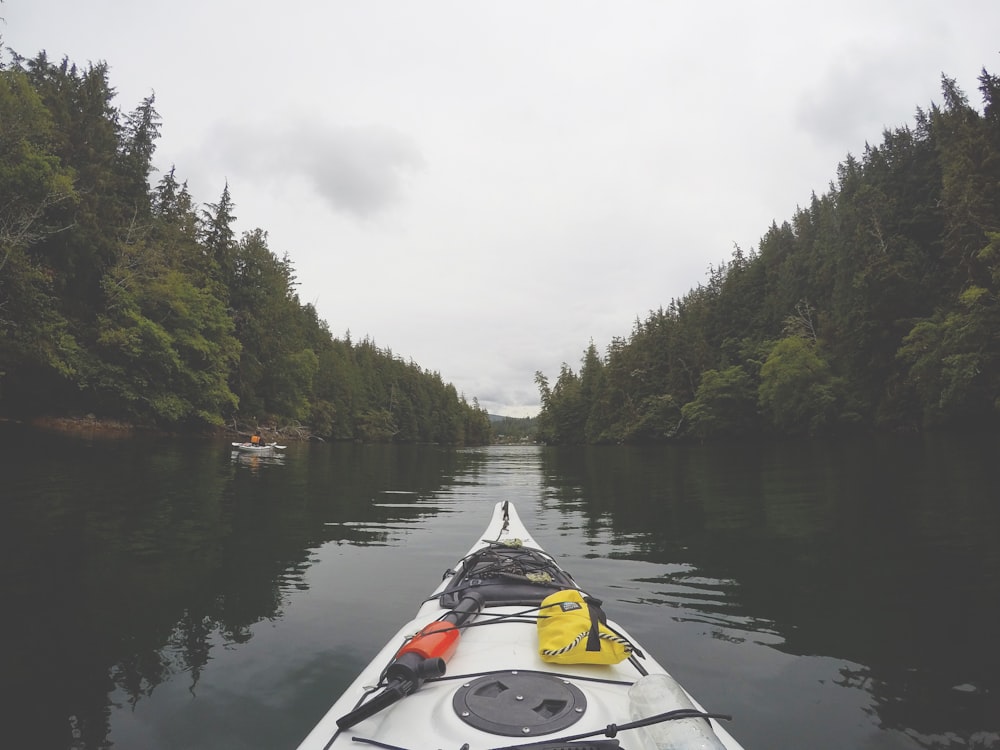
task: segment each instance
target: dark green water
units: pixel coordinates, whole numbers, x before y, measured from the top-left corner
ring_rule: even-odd
[[[340,692],[478,536],[496,500],[512,500],[538,540],[709,709],[734,714],[729,730],[750,750],[769,748],[1000,749],[1000,439],[899,439],[739,447],[549,449],[504,447],[457,451],[427,447],[291,444],[280,459],[236,460],[225,443],[67,437],[0,424],[0,593],[3,603],[4,746],[47,749],[294,748]]]

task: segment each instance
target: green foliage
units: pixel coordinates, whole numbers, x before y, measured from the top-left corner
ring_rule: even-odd
[[[722,371],[710,370],[704,372],[694,400],[684,405],[681,410],[685,433],[703,440],[722,437],[741,436],[753,433],[758,429],[757,394],[753,381],[741,366],[735,365]]]
[[[364,442],[391,442],[398,432],[397,426],[390,412],[385,409],[367,408],[360,414],[357,424],[357,437]]]
[[[125,116],[115,108],[105,63],[81,70],[65,60],[53,65],[43,52],[30,61],[15,55],[13,65],[0,68],[0,226],[0,410],[20,414],[89,412],[178,429],[219,425],[234,418],[279,424],[307,422],[308,431],[328,439],[488,443],[491,433],[486,412],[459,396],[452,385],[366,340],[358,344],[333,338],[313,306],[299,303],[292,263],[273,254],[261,228],[235,238],[235,204],[227,182],[218,201],[201,210],[171,168],[150,191],[148,183],[161,122],[152,95]]]
[[[478,445],[491,443],[493,434],[488,413],[479,404],[478,399],[474,397],[471,405],[467,404],[463,398],[461,402],[463,417],[463,443]]]
[[[221,300],[212,294],[212,287],[197,287],[196,280],[180,269],[169,267],[169,256],[142,243],[124,248],[118,262],[103,279],[107,298],[106,312],[98,316],[98,334],[94,349],[100,358],[100,368],[89,384],[104,404],[117,403],[127,417],[135,419],[150,418],[167,426],[196,422],[220,425],[223,413],[234,411],[238,400],[227,385],[227,374],[234,365],[241,346],[233,336],[233,324]]]
[[[23,72],[0,70],[0,192],[4,197],[0,204],[0,383],[6,381],[7,388],[30,390],[36,397],[71,377],[80,365],[81,353],[65,317],[61,314],[51,275],[32,249],[38,242],[61,229],[49,216],[55,208],[76,201],[72,180],[72,170],[65,168],[51,151],[54,138],[51,115]]]
[[[816,434],[826,431],[835,421],[836,396],[828,363],[820,354],[815,343],[803,337],[791,336],[777,342],[761,369],[761,377],[758,393],[759,405],[773,426],[785,434]]]
[[[542,441],[550,443],[572,443],[583,442],[587,420],[587,405],[582,396],[581,380],[566,363],[563,363],[559,377],[550,391],[547,379],[540,373],[536,373],[536,382],[541,390],[544,417],[539,422],[539,437]]]
[[[983,71],[979,81],[985,107],[980,115],[951,78],[942,78],[943,105],[917,111],[915,126],[886,130],[879,145],[867,145],[862,156],[847,155],[825,195],[814,195],[785,222],[772,222],[755,252],[735,247],[730,260],[710,270],[706,282],[635,323],[630,337],[613,339],[602,359],[590,344],[579,378],[565,365],[552,388],[544,373],[535,375],[541,396],[540,433],[548,442],[656,441],[688,437],[702,440],[752,434],[762,428],[774,434],[814,434],[866,426],[895,429],[1000,425],[1000,127],[1000,79]]]
[[[898,354],[899,359],[909,367],[907,382],[915,394],[925,425],[936,426],[957,419],[971,423],[989,422],[995,419],[1000,407],[997,395],[1000,391],[1000,301],[995,291],[971,284],[958,295],[958,307],[917,323],[905,338]],[[991,256],[999,238],[993,234],[990,243],[981,255]]]
[[[634,417],[619,434],[622,442],[660,441],[674,436],[681,424],[681,408],[677,401],[669,394],[646,396],[638,405]]]
[[[492,442],[497,442],[507,444],[512,444],[536,442],[538,438],[538,423],[537,418],[529,417],[520,418],[514,417],[494,417],[490,418],[495,438]]]

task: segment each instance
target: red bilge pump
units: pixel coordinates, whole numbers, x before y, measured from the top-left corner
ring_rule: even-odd
[[[349,728],[416,691],[428,679],[444,676],[447,663],[457,648],[462,626],[481,612],[484,602],[482,595],[474,591],[469,591],[448,614],[424,627],[402,646],[384,672],[386,687],[374,697],[337,720],[337,726],[342,730]]]

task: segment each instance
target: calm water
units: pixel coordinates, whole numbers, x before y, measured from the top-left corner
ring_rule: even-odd
[[[422,447],[291,444],[281,458],[239,460],[224,442],[66,437],[0,424],[0,591],[3,603],[3,746],[60,750],[202,748],[292,748],[484,528],[494,501],[512,500],[538,540],[709,709],[734,714],[729,730],[750,750],[769,748],[1000,749],[1000,440],[901,439],[763,447],[607,448],[567,450],[499,446],[461,451]]]

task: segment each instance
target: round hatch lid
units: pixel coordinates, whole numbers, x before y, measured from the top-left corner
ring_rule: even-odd
[[[491,673],[463,685],[453,697],[453,709],[464,722],[482,731],[505,736],[533,736],[546,734],[561,730],[574,724],[586,711],[586,699],[581,690],[564,679],[545,673],[512,671]]]

